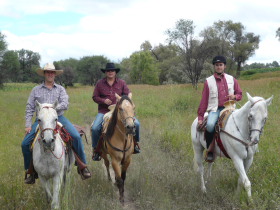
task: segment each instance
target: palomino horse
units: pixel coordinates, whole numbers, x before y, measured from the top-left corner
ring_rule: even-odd
[[[111,117],[105,132],[104,138],[104,142],[102,145],[102,157],[107,170],[108,179],[111,181],[111,175],[110,177],[109,167],[110,163],[107,155],[111,156],[111,162],[115,175],[116,184],[119,190],[119,198],[121,203],[124,203],[124,184],[126,176],[126,171],[130,164],[132,155],[134,151],[134,146],[133,135],[135,135],[134,112],[135,106],[131,100],[131,97],[125,96],[120,97],[116,93],[117,103]]]
[[[267,108],[272,103],[273,96],[266,100],[260,97],[252,97],[247,93],[249,101],[239,109],[234,111],[229,117],[224,129],[220,131],[220,135],[222,143],[227,153],[232,160],[239,175],[237,191],[240,191],[240,186],[243,185],[247,193],[249,199],[251,200],[251,184],[246,173],[249,169],[253,161],[254,154],[258,149],[258,144],[268,115]],[[194,152],[194,159],[197,164],[201,179],[201,188],[204,193],[206,193],[205,180],[204,182],[203,152],[206,147],[206,143],[202,132],[197,130],[197,120],[196,118],[191,127],[191,133]],[[216,143],[215,150],[215,154],[224,157],[225,156]],[[207,178],[211,176],[212,163],[209,163]]]
[[[61,185],[64,180],[65,183],[66,176],[66,172],[69,172],[74,162],[74,156],[71,149],[66,154],[65,151],[64,144],[57,130],[58,117],[56,110],[55,110],[58,104],[57,100],[54,104],[40,104],[37,100],[36,103],[37,115],[39,126],[39,137],[34,144],[33,153],[33,164],[36,171],[41,181],[42,185],[46,192],[47,200],[49,203],[51,200],[51,209],[59,209],[59,197]],[[52,178],[53,184],[53,194],[51,194],[50,187],[50,182]]]

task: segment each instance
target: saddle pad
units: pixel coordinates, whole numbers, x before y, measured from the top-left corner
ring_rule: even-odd
[[[225,126],[230,115],[232,114],[233,110],[234,109],[225,109],[227,110],[222,110],[222,111],[218,120],[218,124],[220,129],[223,129]]]
[[[35,137],[30,147],[31,150],[33,150],[35,143],[39,137],[39,132],[40,134],[39,128],[39,124],[38,126],[37,124]]]
[[[102,124],[103,128],[102,133],[106,133],[109,122],[115,109],[115,106],[117,105],[112,105],[108,107],[110,108],[109,109],[110,111],[105,114],[103,118],[103,126]]]

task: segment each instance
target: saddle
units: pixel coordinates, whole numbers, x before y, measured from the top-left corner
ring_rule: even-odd
[[[66,154],[67,153],[72,149],[76,161],[75,163],[80,171],[87,167],[81,160],[80,158],[74,149],[72,145],[72,138],[67,130],[63,126],[60,122],[57,122],[57,126],[55,130],[55,131],[59,132],[60,135],[62,140],[63,140],[63,144],[65,149]],[[39,129],[39,125],[37,125],[36,130],[35,138],[33,140],[30,146],[30,150],[32,151],[34,147],[35,143],[39,138],[39,133],[40,133]],[[78,125],[74,125],[73,123],[73,125],[79,133],[81,137],[84,135],[87,142],[86,132],[85,134],[85,128],[82,127]],[[33,163],[33,161],[31,161],[30,164],[28,171],[26,173],[26,177],[27,175],[27,174],[36,175],[37,173],[34,168]]]
[[[229,101],[225,103],[225,108],[220,112],[220,116],[219,117],[218,122],[215,127],[214,140],[210,145],[208,149],[208,152],[213,152],[213,154],[214,154],[216,143],[220,149],[227,158],[230,158],[225,149],[222,143],[220,136],[220,129],[221,129],[225,128],[227,121],[229,117],[235,109],[235,106],[234,101]],[[204,140],[206,140],[205,135],[207,120],[208,116],[205,116],[201,126],[197,125],[197,130],[201,132],[204,132]],[[214,158],[215,160],[215,155]]]

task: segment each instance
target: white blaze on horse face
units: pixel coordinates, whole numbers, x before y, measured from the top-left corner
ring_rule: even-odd
[[[126,129],[127,133],[133,134],[135,132],[134,115],[134,108],[132,104],[127,100],[124,100],[122,103],[121,107],[122,109],[122,117],[124,121],[124,125]]]

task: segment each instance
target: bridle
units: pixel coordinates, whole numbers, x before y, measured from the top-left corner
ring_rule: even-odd
[[[124,145],[123,149],[120,149],[111,144],[110,140],[108,138],[106,141],[110,146],[112,148],[116,151],[121,152],[123,153],[123,157],[121,161],[121,164],[123,164],[126,157],[126,152],[131,148],[132,144],[133,138],[130,139],[130,144],[127,149],[126,146],[127,148],[128,138],[129,133],[126,132],[126,133],[123,132],[118,125],[117,123],[116,126],[116,127],[123,136],[124,138]],[[132,119],[134,123],[135,119],[135,116],[133,115],[134,116],[123,117],[123,114],[124,110],[118,106],[120,106],[120,104],[115,108],[118,109],[119,109],[121,121],[125,128],[126,130],[126,126],[125,126],[128,119]]]
[[[266,122],[266,118],[261,128],[259,129],[255,128],[251,128],[252,124],[251,126],[251,120],[249,118],[251,117],[248,117],[249,129],[249,137],[251,135],[252,131],[257,131],[261,134],[259,135],[262,135],[263,129]],[[258,100],[251,105],[251,109],[257,102],[263,101],[263,99],[259,99],[261,100]]]
[[[44,132],[48,130],[54,131],[53,132],[54,140],[56,140],[56,135],[58,132],[58,126],[57,121],[56,119],[56,124],[54,129],[52,128],[48,128],[42,129],[40,125],[40,124],[39,122],[40,135],[41,139],[44,139]],[[62,151],[60,157],[56,156],[53,152],[53,150],[48,148],[43,144],[44,151],[45,150],[50,150],[53,156],[57,159],[61,159],[64,153],[64,148],[63,148],[64,146],[62,142],[61,141],[62,147]],[[48,106],[44,106],[43,108],[42,106],[42,110],[44,108],[49,109],[51,108],[55,110],[53,107]]]
[[[126,111],[121,108],[119,108],[120,112],[120,114],[121,120],[125,128],[127,126],[125,126],[128,119],[132,119],[134,123],[135,121],[135,114],[134,112],[133,116],[123,117],[123,112]],[[128,135],[127,132],[126,135]]]
[[[44,132],[48,130],[54,131],[53,132],[54,139],[56,139],[56,134],[58,133],[57,126],[57,120],[56,123],[55,129],[51,128],[48,128],[42,129],[39,122],[39,126],[41,133],[40,131],[40,136],[43,140],[44,136]],[[44,108],[50,109],[49,108],[55,109],[54,108],[49,106],[45,106],[43,108],[42,106],[42,110]]]
[[[244,139],[250,142],[248,143],[243,140],[232,135],[226,131],[222,129],[220,129],[220,131],[226,134],[232,138],[236,140],[241,143],[247,148],[250,146],[253,146],[258,143],[250,141],[251,132],[254,131],[258,131],[260,134],[261,135],[263,131],[264,126],[266,121],[265,121],[260,129],[255,128],[251,128],[251,120],[249,116],[248,115],[249,130],[249,134],[247,138],[244,138],[236,122],[235,121],[233,113],[232,115],[233,121],[235,125],[236,128],[242,137]],[[263,99],[261,99],[256,101],[251,105],[250,109],[257,103],[261,101],[263,101]]]

